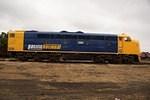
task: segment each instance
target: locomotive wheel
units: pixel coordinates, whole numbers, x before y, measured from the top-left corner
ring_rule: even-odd
[[[123,63],[128,64],[132,64],[136,61],[134,61],[134,57],[130,56],[126,56],[124,57],[123,58]]]
[[[34,61],[41,61],[43,60],[39,58],[41,57],[36,56],[32,59],[34,59]]]
[[[27,61],[28,59],[24,57],[18,57],[16,58],[20,61]]]
[[[57,57],[53,56],[49,58],[48,61],[53,62],[60,62],[60,57],[55,56]]]
[[[105,63],[105,59],[103,58],[98,57],[94,57],[93,60],[95,63]]]

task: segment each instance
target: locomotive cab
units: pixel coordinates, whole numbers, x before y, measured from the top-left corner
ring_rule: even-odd
[[[140,51],[139,42],[137,40],[133,39],[129,36],[123,33],[124,34],[119,35],[119,37],[118,42],[119,40],[118,44],[119,42],[118,47],[118,53],[127,57],[133,58],[131,59],[137,62],[141,61],[140,60]]]

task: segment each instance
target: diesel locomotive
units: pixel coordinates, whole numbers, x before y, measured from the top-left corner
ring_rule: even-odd
[[[125,34],[116,35],[112,34],[96,33],[85,33],[80,31],[76,32],[69,32],[65,31],[57,32],[50,32],[30,31],[23,31],[18,30],[14,31],[9,31],[7,35],[7,56],[17,58],[21,60],[35,59],[36,60],[43,60],[45,59],[50,61],[54,61],[77,60],[91,60],[95,62],[106,63],[104,62],[115,63],[133,63],[140,62],[140,50],[139,43],[138,41],[133,39],[129,36]]]

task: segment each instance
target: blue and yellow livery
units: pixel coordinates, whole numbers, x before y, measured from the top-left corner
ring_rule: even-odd
[[[38,58],[42,58],[40,59],[46,58],[50,59],[57,56],[57,58],[66,59],[80,58],[84,59],[84,58],[93,60],[97,62],[107,61],[112,62],[139,62],[140,60],[139,56],[140,52],[139,45],[138,41],[131,39],[128,35],[124,34],[118,35],[108,34],[98,33],[100,34],[93,33],[73,32],[68,32],[64,31],[60,32],[48,32],[28,31],[11,31],[9,32],[8,33],[8,51],[11,55],[15,53],[15,56],[19,56],[16,54],[22,55],[22,57],[27,58],[35,57]],[[40,54],[40,56],[36,55]]]

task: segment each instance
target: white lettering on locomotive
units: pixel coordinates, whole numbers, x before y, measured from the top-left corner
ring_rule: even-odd
[[[28,46],[28,50],[42,50],[42,45],[37,45],[29,44]]]

